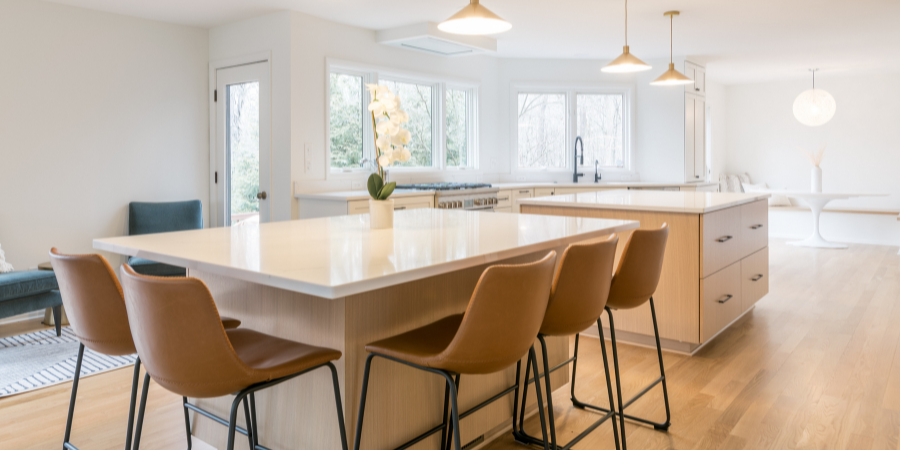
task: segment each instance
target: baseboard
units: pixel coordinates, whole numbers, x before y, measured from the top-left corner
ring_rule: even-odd
[[[35,320],[39,319],[43,319],[44,315],[44,311],[40,310],[27,313],[16,316],[9,317],[4,319],[0,319],[0,326],[11,324],[19,322]]]

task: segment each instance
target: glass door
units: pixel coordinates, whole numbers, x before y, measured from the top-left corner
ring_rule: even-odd
[[[261,62],[216,70],[216,91],[215,98],[217,115],[216,122],[216,226],[235,226],[251,223],[267,222],[271,219],[270,202],[271,180],[270,176],[271,136],[270,113],[270,83],[268,62]]]

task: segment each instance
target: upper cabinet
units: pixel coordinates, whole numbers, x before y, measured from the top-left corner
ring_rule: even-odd
[[[694,94],[696,95],[705,96],[706,87],[705,84],[705,68],[696,64],[686,61],[685,62],[685,69],[684,74],[688,77],[694,80],[693,84],[685,85],[685,92]]]
[[[706,115],[705,98],[691,94],[685,94],[685,115],[684,119],[685,127],[684,159],[685,181],[690,182],[705,181],[707,169],[706,160]]]

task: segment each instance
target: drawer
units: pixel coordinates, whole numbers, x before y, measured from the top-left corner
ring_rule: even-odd
[[[394,199],[394,210],[402,210],[426,208],[434,208],[434,196],[425,196],[399,197]],[[357,200],[348,202],[348,215],[365,214],[369,213],[369,200]]]
[[[741,275],[742,311],[746,311],[769,292],[769,261],[768,246],[764,248],[741,260]]]
[[[701,228],[702,232],[701,245],[701,269],[702,277],[706,277],[739,260],[744,256],[741,232],[741,207],[734,207],[706,214],[701,215]]]
[[[508,207],[496,207],[494,208],[494,212],[512,213],[512,207],[510,206],[506,206]]]
[[[741,206],[741,237],[743,248],[743,256],[749,255],[767,246],[768,244],[768,204],[767,200],[762,200],[747,204]]]
[[[357,200],[348,202],[348,215],[365,214],[369,213],[369,204],[368,200]]]
[[[498,202],[495,209],[499,208],[512,207],[511,195],[512,195],[510,190],[502,190],[497,193]]]
[[[529,189],[511,189],[512,208],[513,212],[520,213],[520,208],[517,200],[521,198],[529,198],[533,197],[534,190],[529,188]]]
[[[551,188],[535,188],[534,191],[534,197],[540,197],[551,196],[555,194],[555,189]]]
[[[741,262],[737,262],[708,277],[701,280],[702,311],[701,316],[701,339],[703,343],[707,341],[742,314]]]

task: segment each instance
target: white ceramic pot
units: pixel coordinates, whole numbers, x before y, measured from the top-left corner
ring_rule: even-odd
[[[822,193],[822,171],[820,167],[813,167],[811,171],[811,192],[816,193]]]
[[[393,227],[394,205],[394,199],[380,200],[376,200],[369,198],[370,227],[373,229],[387,229]]]

